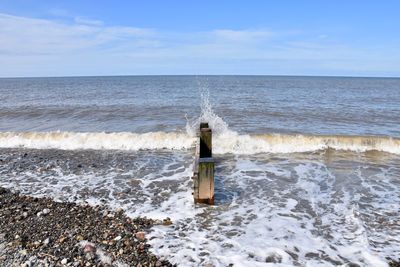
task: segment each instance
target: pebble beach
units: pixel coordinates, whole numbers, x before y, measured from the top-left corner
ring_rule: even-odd
[[[71,203],[64,203],[56,202],[48,198],[37,198],[23,195],[0,187],[0,266],[138,266],[174,266],[167,261],[149,252],[149,246],[147,242],[146,234],[154,224],[162,224],[168,227],[172,222],[168,219],[162,220],[153,220],[145,218],[136,218],[132,219],[125,216],[122,210],[114,212],[98,206],[79,205]]]

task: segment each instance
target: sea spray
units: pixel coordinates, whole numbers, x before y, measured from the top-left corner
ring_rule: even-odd
[[[219,116],[215,113],[213,109],[210,101],[210,97],[209,90],[202,87],[200,87],[201,107],[200,105],[201,111],[199,117],[195,118],[191,120],[187,118],[186,129],[187,133],[192,136],[195,136],[201,122],[207,122],[212,130],[214,135],[220,135],[230,131],[227,123]]]

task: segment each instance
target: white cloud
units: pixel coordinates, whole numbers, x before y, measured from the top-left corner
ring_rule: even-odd
[[[54,12],[67,18],[68,22],[13,16],[0,13],[0,76],[53,76],[76,75],[147,74],[299,74],[320,74],[324,75],[337,74],[361,75],[365,73],[400,73],[400,59],[395,47],[354,47],[350,44],[335,42],[333,37],[325,38],[325,33],[309,36],[300,32],[287,32],[258,29],[243,30],[229,29],[219,29],[202,32],[169,32],[143,28],[107,25],[101,21],[80,17],[74,17],[62,10],[55,10]]]
[[[103,22],[99,20],[95,20],[83,17],[75,17],[74,19],[75,23],[80,24],[88,25],[99,26],[103,25]]]
[[[123,40],[131,40],[146,37],[152,34],[152,30],[129,27],[111,27],[103,26],[99,23],[88,23],[88,21],[77,20],[70,24],[41,19],[36,19],[0,14],[0,54],[30,55],[39,54],[60,54],[67,53],[84,49],[91,49],[100,46]]]
[[[249,42],[259,40],[265,40],[266,38],[273,37],[274,33],[270,31],[262,30],[240,30],[222,29],[218,29],[220,30],[215,30],[213,31],[214,35],[218,38],[220,38],[233,41],[245,42]]]

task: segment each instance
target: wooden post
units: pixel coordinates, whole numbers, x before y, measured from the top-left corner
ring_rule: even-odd
[[[200,125],[200,130],[203,128],[209,128],[209,124],[206,122],[201,122]]]
[[[198,145],[196,147],[196,151],[194,167],[193,173],[194,191],[193,195],[195,203],[199,203],[214,204],[214,161],[212,157],[212,132],[207,123],[200,123],[200,136]]]
[[[212,132],[210,128],[201,128],[200,131],[200,158],[205,158],[212,157]]]

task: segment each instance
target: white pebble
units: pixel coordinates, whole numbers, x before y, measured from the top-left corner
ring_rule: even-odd
[[[116,241],[118,241],[122,239],[122,237],[120,236],[118,236],[113,239]]]
[[[63,265],[67,264],[68,260],[69,259],[64,258],[61,262],[61,264],[65,264]]]
[[[50,213],[50,209],[43,209],[42,213],[45,215],[49,213]]]

